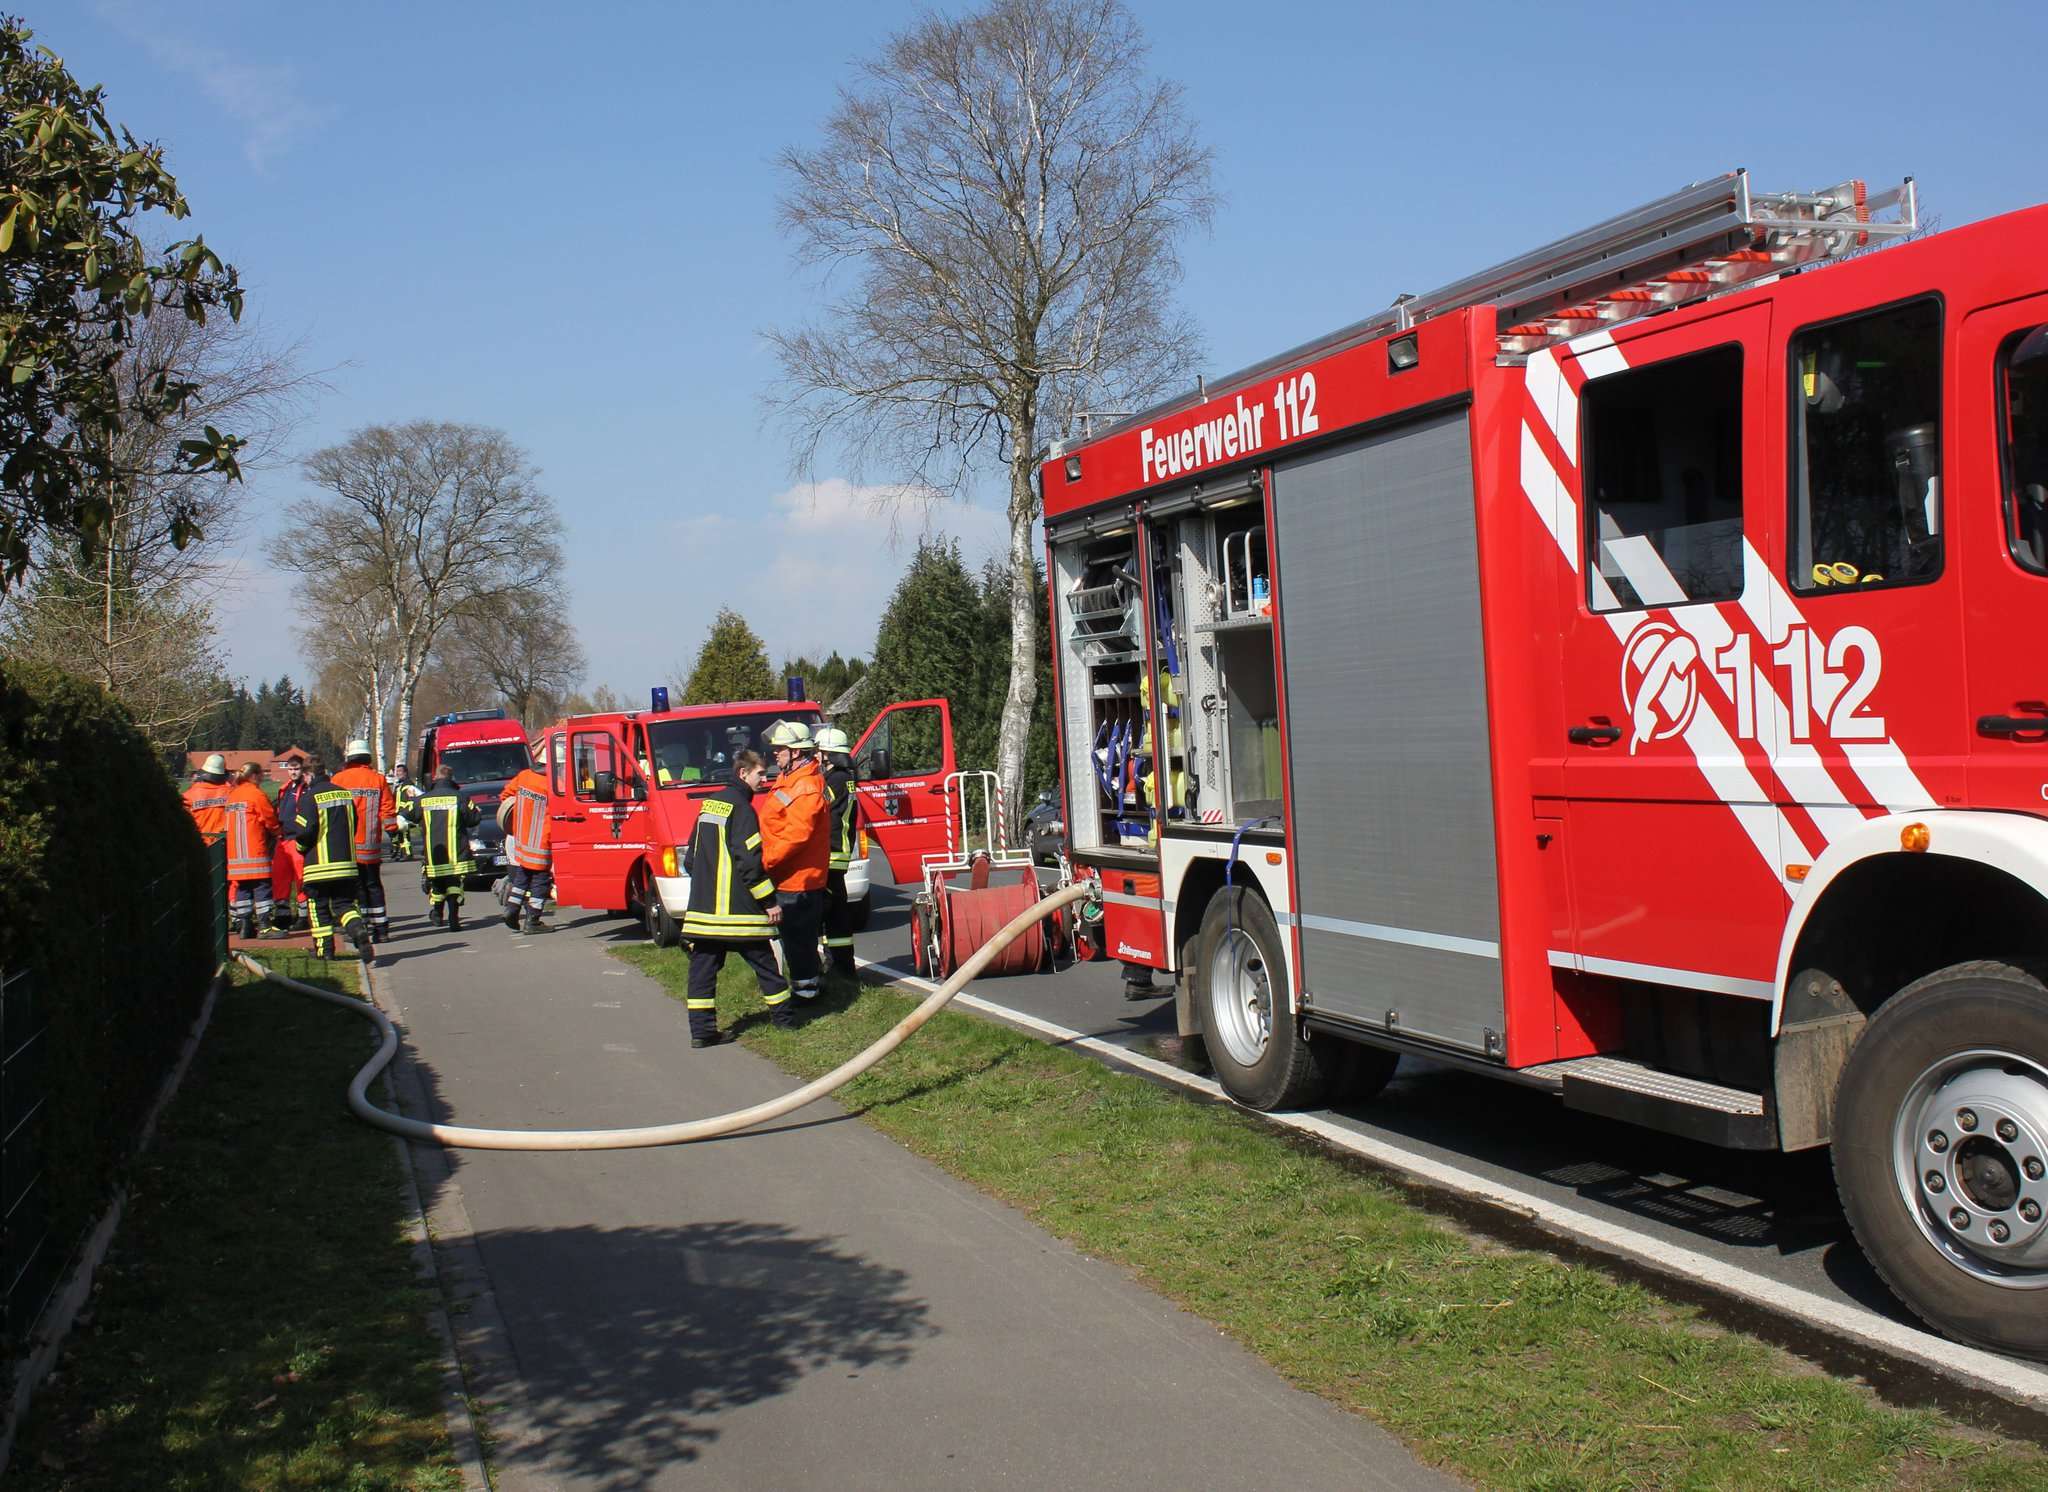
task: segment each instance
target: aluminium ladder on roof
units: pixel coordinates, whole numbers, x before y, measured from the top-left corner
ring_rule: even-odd
[[[1496,307],[1500,354],[1511,358],[1665,307],[1721,294],[1807,264],[1908,235],[1919,229],[1914,179],[1872,197],[1860,179],[1810,193],[1755,193],[1744,168],[1698,183],[1419,296],[1404,296],[1381,312],[1116,422],[1104,435],[1130,429],[1294,366],[1459,309],[1490,303]]]

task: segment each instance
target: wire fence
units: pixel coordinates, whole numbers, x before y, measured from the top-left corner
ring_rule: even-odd
[[[53,1208],[47,1116],[52,1062],[63,1058],[53,1051],[46,981],[35,966],[0,972],[0,1339],[21,1346],[48,1302],[77,1243],[89,1226],[60,1228]],[[167,951],[191,946],[189,939],[205,938],[216,967],[227,958],[228,930],[225,844],[208,844],[211,898],[201,921],[188,903],[190,882],[182,870],[168,872],[152,881],[125,890],[122,904],[99,915],[82,934],[76,952],[93,980],[150,978],[150,971],[112,955],[113,948],[133,945],[130,939],[111,935],[116,920],[146,924],[148,946]],[[183,960],[166,959],[162,968],[185,967]]]

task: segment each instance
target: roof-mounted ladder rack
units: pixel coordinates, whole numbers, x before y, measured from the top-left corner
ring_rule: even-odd
[[[1916,187],[1911,178],[1873,198],[1859,179],[1815,193],[1754,194],[1746,170],[1738,170],[1600,224],[1423,298],[1446,302],[1425,314],[1492,300],[1498,309],[1500,352],[1521,355],[1606,325],[1764,280],[1793,268],[1913,233],[1918,227]],[[1416,317],[1416,302],[1400,307]]]
[[[1497,309],[1498,351],[1509,359],[1665,307],[1699,300],[1773,277],[1790,269],[1912,234],[1919,226],[1914,179],[1874,196],[1859,179],[1811,193],[1754,194],[1745,168],[1691,186],[1498,265],[1419,296],[1404,296],[1382,312],[1225,377],[1208,381],[1201,394],[1181,394],[1118,422],[1106,434],[1130,428],[1285,370],[1449,312],[1491,302]]]

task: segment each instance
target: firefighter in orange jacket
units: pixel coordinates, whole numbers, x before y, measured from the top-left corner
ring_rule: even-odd
[[[264,936],[272,935],[273,898],[270,891],[274,848],[281,824],[272,803],[260,785],[264,770],[253,762],[242,769],[228,795],[225,814],[228,846],[227,874],[230,886],[230,916],[243,940],[258,938],[260,924]]]
[[[215,753],[207,757],[182,795],[184,804],[202,837],[210,842],[220,839],[226,832],[226,808],[229,792],[226,764],[221,754]]]
[[[381,869],[386,838],[397,826],[395,799],[388,779],[375,767],[369,742],[359,739],[349,742],[345,752],[346,766],[332,776],[332,785],[350,792],[355,804],[355,850],[361,908],[371,924],[371,938],[379,943],[389,939],[390,927]]]
[[[781,910],[780,933],[794,997],[801,1001],[814,1000],[819,993],[821,971],[820,940],[825,909],[832,827],[825,783],[809,727],[800,721],[777,721],[766,735],[780,776],[756,801],[763,841],[762,853]]]
[[[527,933],[549,930],[540,920],[552,888],[547,778],[530,766],[509,781],[501,793],[498,819],[506,831],[505,850],[508,861],[507,889],[504,902],[506,926]]]

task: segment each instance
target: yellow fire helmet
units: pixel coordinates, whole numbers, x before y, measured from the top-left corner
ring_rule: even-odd
[[[847,733],[842,729],[835,726],[824,726],[816,732],[814,738],[816,748],[822,752],[845,754],[850,751],[851,747]]]
[[[775,748],[790,748],[798,750],[811,750],[816,748],[810,729],[801,721],[784,719],[776,721],[769,729],[765,738],[766,744]]]

